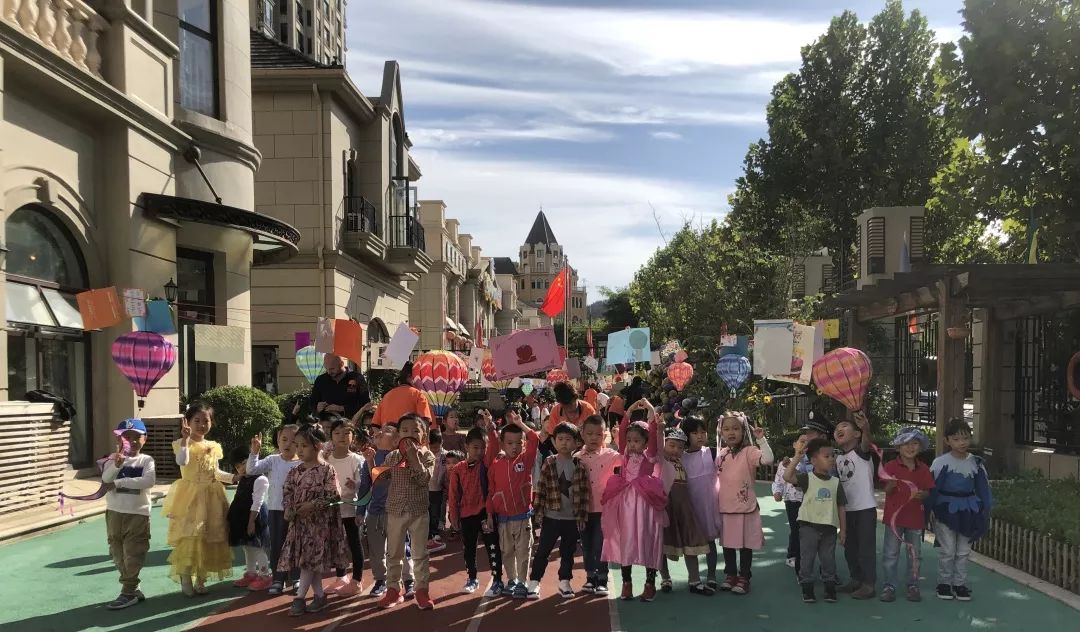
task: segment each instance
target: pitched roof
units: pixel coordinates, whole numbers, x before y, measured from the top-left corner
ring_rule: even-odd
[[[556,239],[543,211],[541,210],[538,214],[530,231],[526,239],[525,244],[529,245],[542,244],[558,244]]]
[[[325,64],[255,30],[250,30],[250,41],[251,65],[254,68],[328,69],[339,69],[344,67],[340,64]]]
[[[493,257],[495,274],[515,275],[515,277],[518,273],[516,266],[511,258],[507,257]]]

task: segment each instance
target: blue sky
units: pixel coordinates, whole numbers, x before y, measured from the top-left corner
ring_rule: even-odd
[[[541,205],[595,301],[598,285],[622,286],[683,221],[699,222],[722,217],[748,145],[765,134],[765,109],[773,83],[799,66],[799,49],[823,33],[831,17],[851,8],[866,22],[885,5],[884,0],[430,0],[354,1],[348,4],[348,71],[365,94],[378,94],[384,59],[401,63],[406,127],[423,176],[418,185],[421,199],[442,199],[487,256],[514,256]],[[960,0],[906,0],[904,8],[922,10],[943,41],[960,35]]]

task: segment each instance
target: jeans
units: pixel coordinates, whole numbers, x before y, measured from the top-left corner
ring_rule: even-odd
[[[429,491],[429,537],[434,537],[440,535],[443,524],[445,520],[446,512],[443,504],[444,496],[444,491],[440,490],[438,491]]]
[[[789,529],[789,534],[786,554],[787,558],[794,558],[796,571],[797,573],[800,565],[800,528],[798,522],[798,516],[802,503],[784,500]]]
[[[545,517],[542,522],[539,542],[534,554],[530,580],[535,581],[540,581],[544,574],[550,555],[558,540],[560,551],[560,562],[558,576],[560,580],[570,580],[572,576],[573,564],[579,536],[576,520],[559,520]]]
[[[600,559],[603,545],[603,533],[601,527],[601,512],[589,513],[584,532],[581,535],[586,578],[594,580],[601,585],[606,585],[608,576],[608,565]]]
[[[821,567],[821,578],[826,585],[837,583],[835,552],[837,540],[837,529],[830,525],[824,525],[800,523],[799,527],[800,545],[800,561],[798,578],[801,584],[813,584],[815,580],[815,562],[819,560]]]
[[[967,537],[954,531],[937,521],[934,529],[936,541],[939,548],[939,584],[954,586],[966,586],[967,580],[967,566],[971,551],[971,540]]]
[[[468,575],[470,579],[476,579],[477,575],[476,558],[476,548],[478,539],[482,539],[488,558],[490,569],[495,580],[500,580],[502,576],[502,561],[498,531],[484,532],[483,525],[487,518],[486,511],[473,516],[463,517],[460,520],[463,543],[463,554]]]
[[[850,581],[875,587],[876,583],[876,530],[877,520],[876,507],[863,510],[846,512],[846,525],[845,556],[850,576]]]
[[[901,554],[907,561],[906,586],[914,586],[918,585],[919,569],[921,561],[921,547],[923,536],[922,530],[897,527],[896,531],[902,539],[898,539],[892,528],[886,527],[883,534],[882,564],[885,586],[897,587],[897,571]]]
[[[363,564],[363,547],[361,541],[359,528],[354,517],[345,517],[342,521],[346,536],[346,540],[350,550],[352,565],[352,576],[355,581],[360,582],[362,578]],[[346,569],[342,567],[336,569],[336,573],[337,577],[342,578],[346,576]]]

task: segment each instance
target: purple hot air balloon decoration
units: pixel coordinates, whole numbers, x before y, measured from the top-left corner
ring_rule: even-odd
[[[177,347],[158,333],[139,331],[122,335],[112,345],[112,358],[123,375],[128,379],[139,398],[138,405],[140,409],[145,405],[145,398],[154,386],[175,364],[177,357]]]

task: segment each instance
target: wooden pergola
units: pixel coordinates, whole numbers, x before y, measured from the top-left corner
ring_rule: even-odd
[[[845,311],[848,325],[848,345],[866,349],[866,325],[873,321],[919,311],[936,311],[939,315],[937,346],[937,401],[935,422],[938,428],[938,450],[942,448],[944,434],[941,430],[949,418],[962,416],[965,394],[965,336],[949,336],[949,330],[970,328],[969,309],[986,309],[990,317],[986,321],[987,356],[983,364],[982,391],[991,399],[985,404],[993,407],[997,392],[1000,347],[992,342],[999,339],[1000,321],[1080,307],[1080,264],[973,264],[945,266],[941,265],[922,266],[910,272],[896,273],[892,279],[885,279],[861,289],[844,292],[826,301],[826,306]],[[990,432],[1003,432],[1000,428]]]

